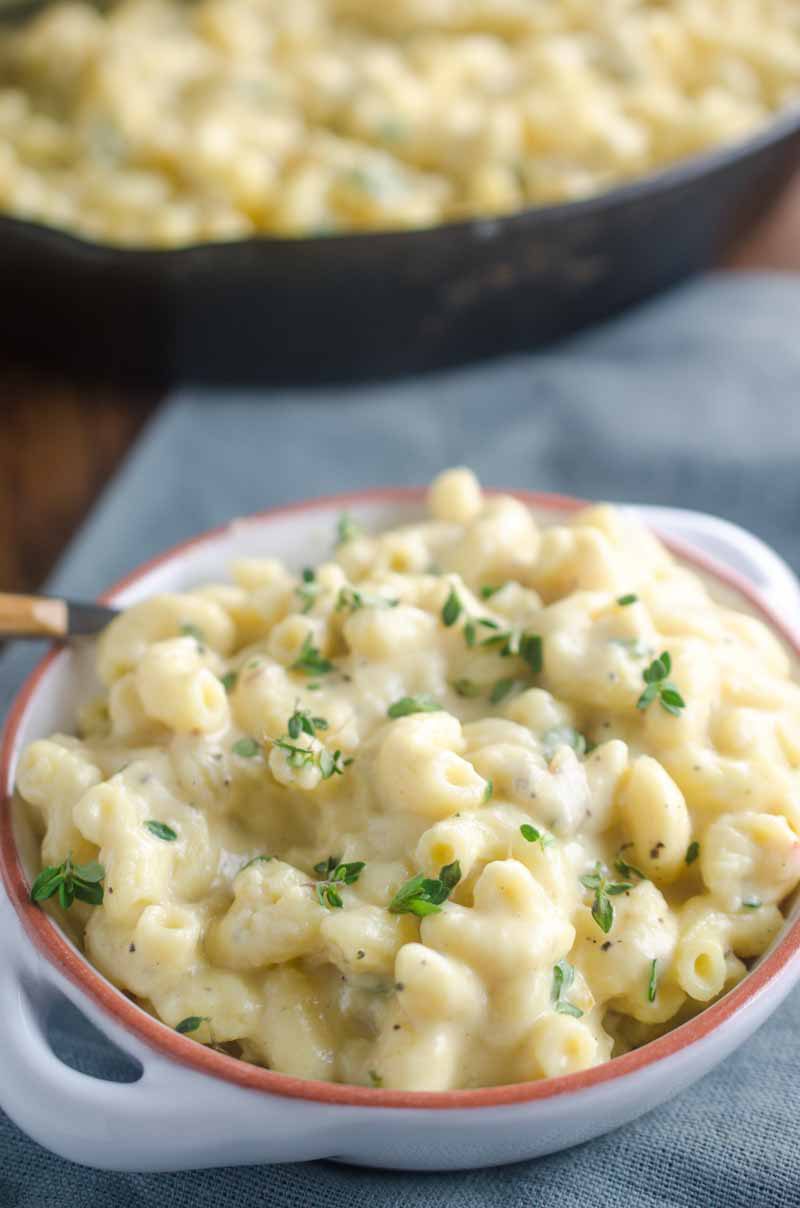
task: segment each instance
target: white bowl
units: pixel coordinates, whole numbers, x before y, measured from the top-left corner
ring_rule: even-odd
[[[90,652],[76,648],[50,652],[24,686],[7,719],[0,762],[4,802],[0,819],[0,1020],[0,1102],[11,1118],[37,1141],[66,1158],[107,1169],[148,1171],[328,1157],[365,1165],[424,1170],[460,1169],[512,1162],[556,1151],[605,1133],[650,1110],[696,1081],[751,1035],[800,979],[800,918],[796,908],[774,945],[735,989],[690,1022],[642,1048],[590,1070],[560,1078],[478,1090],[433,1093],[380,1090],[301,1080],[245,1064],[181,1036],[143,1011],[92,968],[49,916],[30,903],[28,891],[36,849],[24,815],[11,809],[15,767],[22,748],[33,739],[74,726],[76,701],[85,698],[93,683]],[[313,502],[235,521],[164,554],[125,579],[105,597],[125,606],[158,591],[179,590],[222,575],[230,559],[246,553],[277,555],[291,564],[316,562],[328,555],[336,517],[344,506],[370,529],[420,518],[422,492],[384,491]],[[636,509],[682,559],[700,569],[716,594],[764,617],[800,656],[800,587],[786,565],[756,538],[730,524],[697,513],[644,507]],[[63,1065],[50,1049],[43,1024],[47,1011],[59,994],[66,998],[142,1068],[137,1082],[122,1084],[92,1078]],[[574,501],[552,496],[519,495],[552,520],[578,506]]]

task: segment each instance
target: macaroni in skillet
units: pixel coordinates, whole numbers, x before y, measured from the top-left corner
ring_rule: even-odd
[[[145,600],[116,618],[99,640],[96,661],[106,694],[85,710],[79,738],[61,735],[32,743],[19,763],[18,789],[41,818],[43,865],[33,897],[66,906],[94,965],[169,1026],[256,1063],[294,1075],[393,1088],[437,1090],[537,1079],[592,1067],[681,1023],[736,983],[782,928],[781,904],[800,881],[800,694],[780,645],[758,620],[714,603],[701,581],[626,514],[602,505],[579,512],[569,524],[540,529],[525,505],[506,495],[485,497],[470,471],[441,474],[430,490],[431,521],[372,536],[343,516],[331,561],[298,574],[270,558],[244,558],[232,566],[233,582]]]
[[[126,0],[100,7],[78,0],[51,5],[20,29],[0,32],[0,208],[111,243],[170,246],[268,233],[293,236],[350,230],[421,227],[474,215],[492,215],[587,196],[716,145],[743,138],[796,98],[800,84],[800,7],[795,0],[513,0]]]

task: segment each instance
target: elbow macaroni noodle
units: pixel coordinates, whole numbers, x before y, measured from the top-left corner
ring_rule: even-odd
[[[99,639],[96,660],[106,695],[84,711],[80,738],[60,735],[34,742],[21,757],[17,787],[39,821],[43,864],[101,862],[104,872],[102,905],[77,900],[69,914],[93,964],[165,1023],[241,1057],[293,1075],[405,1089],[442,1090],[549,1077],[594,1066],[684,1021],[737,982],[780,932],[785,902],[800,881],[800,694],[781,646],[761,623],[714,602],[702,582],[628,515],[606,506],[587,507],[565,524],[540,528],[527,508],[509,496],[485,497],[469,470],[442,473],[429,490],[430,521],[375,536],[349,530],[330,562],[299,577],[273,560],[250,558],[233,564],[233,584],[147,598],[116,618]],[[414,876],[429,896],[418,912],[396,909]],[[650,673],[667,650],[669,682]]]
[[[118,0],[110,6],[62,0],[20,27],[0,30],[0,209],[108,243],[165,247],[246,237],[265,232],[288,237],[354,230],[410,228],[582,198],[718,145],[745,138],[796,99],[800,85],[800,14],[795,0],[463,0],[199,0]]]

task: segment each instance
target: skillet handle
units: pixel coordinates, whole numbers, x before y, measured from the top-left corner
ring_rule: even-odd
[[[787,563],[762,540],[738,525],[704,513],[638,504],[634,510],[654,529],[662,535],[699,549],[724,568],[732,570],[754,587],[762,599],[792,633],[800,638],[800,582]]]
[[[69,1160],[104,1169],[127,1171],[170,1171],[241,1163],[294,1161],[331,1156],[341,1150],[354,1126],[353,1109],[274,1095],[237,1086],[184,1066],[149,1047],[100,1009],[31,946],[6,898],[0,899],[0,1019],[0,1103],[12,1120],[40,1144]],[[63,1064],[50,1048],[45,1029],[46,1013],[64,995],[110,1040],[139,1064],[143,1072],[136,1083],[112,1083],[77,1071]]]

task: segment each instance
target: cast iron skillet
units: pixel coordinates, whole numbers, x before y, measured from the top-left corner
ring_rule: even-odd
[[[0,217],[0,352],[129,381],[186,380],[220,382],[324,380],[394,375],[541,345],[612,314],[712,264],[772,200],[800,161],[800,105],[782,115],[753,137],[582,202],[532,209],[498,219],[451,223],[426,230],[289,239],[267,237],[173,250],[130,250],[100,246],[41,225]]]

